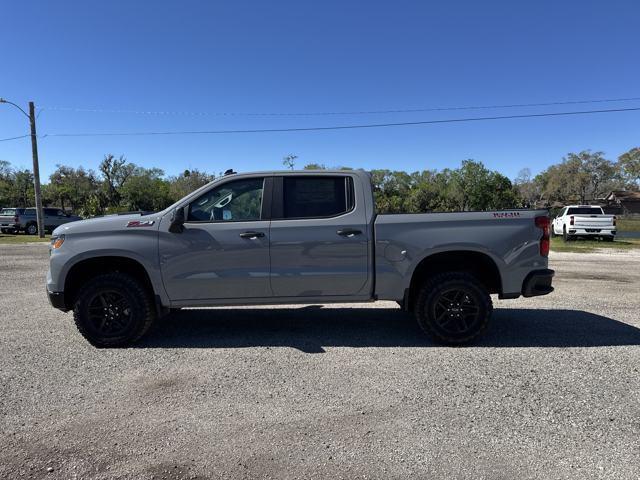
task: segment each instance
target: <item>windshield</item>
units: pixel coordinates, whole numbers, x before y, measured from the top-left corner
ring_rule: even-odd
[[[603,214],[603,210],[599,207],[576,207],[572,208],[569,208],[567,214],[572,215],[586,215]]]

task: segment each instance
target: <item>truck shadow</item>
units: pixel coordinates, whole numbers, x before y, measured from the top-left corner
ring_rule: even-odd
[[[159,321],[157,326],[136,347],[141,348],[165,348],[170,347],[199,348],[291,347],[309,353],[323,353],[325,347],[438,347],[423,334],[412,317],[398,309],[380,308],[325,308],[313,305],[304,307],[282,308],[202,309],[178,311]],[[496,309],[488,332],[473,347],[586,347],[640,345],[640,329],[613,319],[584,311],[571,310]]]

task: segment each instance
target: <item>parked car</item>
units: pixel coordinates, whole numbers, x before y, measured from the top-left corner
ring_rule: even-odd
[[[63,311],[73,310],[78,331],[95,346],[125,346],[144,336],[155,318],[180,307],[262,304],[396,301],[416,318],[420,326],[438,342],[457,345],[473,340],[486,329],[492,312],[491,293],[503,298],[529,297],[551,293],[554,272],[548,268],[549,220],[546,210],[376,215],[370,176],[364,170],[229,174],[203,187],[158,214],[101,217],[63,225],[54,230],[50,248],[50,265],[46,283],[50,304]]]
[[[597,206],[583,205],[571,205],[563,208],[557,217],[555,217],[552,223],[552,233],[555,235],[561,235],[566,242],[580,237],[601,238],[606,241],[613,241],[617,232],[616,225],[616,217],[613,215],[606,215],[601,207]]]
[[[17,233],[24,231],[29,234],[34,235],[38,233],[36,214],[36,208],[3,208],[0,212],[0,230],[4,233]],[[43,208],[44,215],[43,220],[46,231],[52,231],[60,225],[82,219],[81,217],[68,214],[61,209],[55,208]]]

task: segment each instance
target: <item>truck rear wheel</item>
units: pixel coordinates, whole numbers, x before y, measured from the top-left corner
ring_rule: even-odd
[[[472,274],[453,272],[439,274],[429,278],[419,290],[416,301],[414,310],[417,321],[421,328],[437,342],[452,345],[460,345],[471,342],[484,332],[488,326],[492,311],[492,302],[487,290]]]
[[[74,320],[79,331],[91,344],[97,347],[121,347],[129,345],[140,339],[149,329],[156,317],[154,306],[149,294],[137,280],[126,274],[117,272],[97,276],[88,281],[81,289],[77,295],[74,307]]]
[[[38,232],[37,224],[35,223],[31,223],[27,225],[25,230],[27,234],[32,235],[36,235]]]

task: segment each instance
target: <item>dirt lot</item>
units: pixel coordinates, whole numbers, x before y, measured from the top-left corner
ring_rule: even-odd
[[[457,349],[433,346],[394,304],[195,310],[183,311],[163,321],[137,349],[97,350],[88,345],[75,330],[70,316],[49,308],[43,289],[48,253],[43,245],[0,245],[0,478],[133,478],[137,479],[294,478],[515,478],[636,479],[640,477],[640,250],[604,254],[554,253],[550,262],[557,271],[556,292],[544,298],[496,301],[495,319],[487,336],[477,346]]]

